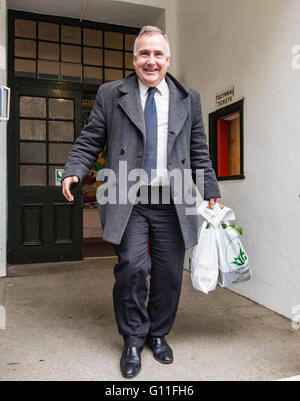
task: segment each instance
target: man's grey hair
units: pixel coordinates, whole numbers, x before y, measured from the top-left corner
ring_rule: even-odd
[[[169,40],[167,36],[160,28],[153,26],[144,26],[141,30],[138,36],[135,41],[133,50],[134,52],[134,56],[137,56],[138,41],[143,35],[148,34],[160,33],[166,40],[167,46],[167,57],[171,57],[170,45]]]

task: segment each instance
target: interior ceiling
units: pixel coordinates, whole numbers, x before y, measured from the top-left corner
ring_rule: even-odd
[[[114,0],[8,0],[7,3],[9,9],[32,12],[35,13],[59,16],[75,18],[80,19],[84,11],[83,19],[98,22],[108,23],[120,25],[139,27],[150,24],[153,25],[153,21],[160,21],[164,9],[132,4]]]

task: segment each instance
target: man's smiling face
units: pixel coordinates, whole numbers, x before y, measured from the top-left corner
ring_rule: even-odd
[[[159,33],[154,33],[148,34],[146,33],[138,40],[137,53],[134,57],[134,65],[136,73],[143,84],[148,87],[156,87],[162,81],[166,74],[170,63],[170,58],[167,53],[167,42],[163,35]]]

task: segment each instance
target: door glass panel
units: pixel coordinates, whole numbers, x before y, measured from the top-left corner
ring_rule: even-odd
[[[39,22],[39,38],[40,40],[44,40],[58,42],[59,40],[59,25],[57,24],[43,22]]]
[[[68,157],[73,145],[71,144],[51,144],[50,142],[49,147],[49,162],[52,163],[65,164],[68,158]]]
[[[25,186],[34,186],[38,185],[45,186],[46,184],[46,167],[44,166],[20,166],[20,185]]]
[[[21,96],[20,99],[20,117],[39,118],[46,118],[46,99],[41,97],[37,97]]]
[[[36,38],[36,22],[34,21],[20,19],[16,19],[15,22],[15,36],[27,38]]]
[[[68,26],[63,26],[65,25],[61,26],[61,41],[66,43],[81,44],[81,29],[80,27]]]
[[[109,32],[105,32],[105,46],[106,48],[119,49],[123,49],[123,34],[121,33]]]
[[[70,122],[56,121],[49,121],[49,140],[52,141],[59,141],[74,142],[74,123]]]
[[[46,140],[46,121],[34,120],[25,120],[21,119],[20,122],[20,139],[27,140]]]
[[[85,83],[96,84],[102,83],[103,81],[103,70],[99,68],[91,67],[84,67],[84,79]]]
[[[49,117],[52,119],[58,119],[73,120],[74,118],[74,102],[73,100],[61,99],[56,99],[52,98],[50,99],[49,100]]]
[[[63,81],[78,82],[82,82],[82,66],[81,64],[61,63],[61,78]]]
[[[39,59],[41,59],[59,61],[59,50],[60,52],[59,46],[58,44],[42,42],[39,42]]]
[[[84,50],[84,64],[86,64],[98,66],[102,66],[103,64],[103,54],[102,50],[98,49],[85,47]]]
[[[49,178],[48,176],[49,181],[49,185],[52,186],[56,186],[56,169],[64,169],[64,164],[60,165],[54,166],[49,166],[49,171],[48,169]]]
[[[133,54],[131,53],[126,53],[125,56],[125,68],[131,68],[135,67],[133,65]]]
[[[131,70],[126,70],[125,73],[125,77],[126,77],[133,73],[135,71]]]
[[[45,61],[38,61],[38,78],[43,79],[58,80],[60,75],[60,64],[59,62]]]
[[[125,35],[125,50],[133,51],[134,43],[137,37],[136,35],[127,35],[129,34]]]
[[[61,49],[62,59],[63,62],[80,63],[81,63],[81,47],[79,46],[62,45]]]
[[[15,59],[15,76],[21,77],[36,78],[36,61],[32,60],[19,59]]]
[[[102,31],[100,31],[92,29],[84,29],[84,44],[86,45],[93,46],[97,46],[102,47],[103,41],[103,35]]]
[[[123,53],[121,52],[109,51],[105,51],[105,65],[110,67],[114,67],[123,68]]]
[[[121,70],[105,69],[105,81],[108,82],[118,80],[122,80],[123,78],[123,71]]]
[[[15,56],[20,57],[31,58],[35,59],[36,57],[36,42],[32,40],[19,39],[15,39]]]
[[[46,144],[42,143],[20,143],[20,162],[23,163],[46,163]]]

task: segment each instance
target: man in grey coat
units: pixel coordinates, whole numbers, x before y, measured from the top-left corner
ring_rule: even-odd
[[[186,182],[195,183],[205,199],[209,200],[212,208],[220,199],[220,191],[210,160],[202,116],[200,97],[197,92],[180,83],[167,72],[170,61],[170,48],[167,36],[155,27],[144,27],[137,38],[134,48],[134,64],[136,72],[121,81],[104,84],[99,88],[89,122],[83,129],[72,150],[64,170],[62,187],[64,195],[69,202],[74,200],[69,188],[81,182],[105,147],[106,168],[100,172],[102,184],[97,195],[101,221],[104,231],[104,240],[113,243],[118,259],[114,272],[116,281],[113,291],[114,309],[119,332],[124,337],[124,346],[120,365],[123,376],[127,378],[135,377],[141,367],[141,352],[145,344],[150,347],[156,360],[165,364],[173,363],[173,353],[165,338],[172,328],[176,316],[180,295],[185,251],[197,245],[198,217],[195,212],[195,189]],[[203,171],[203,191],[198,182]],[[141,174],[138,181],[134,179],[138,170]],[[150,274],[151,278],[149,291],[147,278]],[[105,199],[106,194],[114,192],[113,196]],[[147,307],[145,301],[149,295]]]

